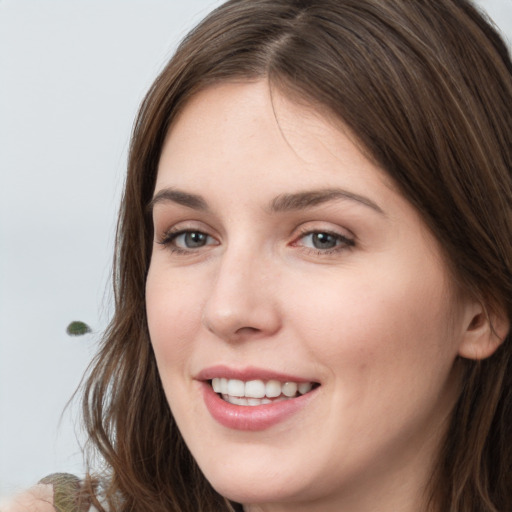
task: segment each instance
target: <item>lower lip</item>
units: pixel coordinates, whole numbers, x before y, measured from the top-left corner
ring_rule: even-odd
[[[282,401],[254,406],[242,406],[229,403],[222,399],[218,394],[214,392],[210,384],[202,381],[203,397],[207,408],[212,417],[219,423],[225,427],[236,430],[249,431],[259,431],[264,430],[284,421],[299,411],[306,406],[316,393],[315,390],[311,391],[304,395]]]

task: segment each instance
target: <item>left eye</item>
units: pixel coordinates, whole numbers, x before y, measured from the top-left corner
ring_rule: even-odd
[[[207,245],[211,245],[215,244],[215,240],[210,236],[205,233],[198,231],[183,231],[171,235],[166,241],[166,244],[170,244],[179,249],[195,249],[203,247]]]
[[[330,250],[341,246],[345,247],[354,245],[354,241],[340,234],[327,232],[312,232],[304,235],[300,239],[301,243],[299,244],[305,247],[320,250]]]

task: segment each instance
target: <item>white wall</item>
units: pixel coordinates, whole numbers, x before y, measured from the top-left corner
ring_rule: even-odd
[[[60,413],[80,379],[108,317],[108,282],[116,210],[122,184],[131,124],[142,96],[178,41],[219,0],[0,0],[0,498],[54,471],[82,472],[80,451],[75,439],[72,415],[66,414],[59,425]],[[512,41],[512,0],[480,0],[495,19]],[[85,320],[96,332],[78,339],[65,335],[66,325],[73,319]]]

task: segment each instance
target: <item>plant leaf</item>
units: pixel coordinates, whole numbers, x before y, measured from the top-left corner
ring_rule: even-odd
[[[80,336],[91,332],[91,328],[85,323],[81,321],[72,321],[67,327],[66,331],[68,335],[73,336]]]

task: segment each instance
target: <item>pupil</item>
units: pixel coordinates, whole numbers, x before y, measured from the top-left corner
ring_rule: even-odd
[[[203,246],[206,242],[206,236],[204,233],[196,232],[189,232],[185,234],[185,243],[187,247],[192,248],[199,247]]]
[[[326,233],[315,233],[312,240],[314,247],[318,249],[325,249],[332,248],[336,246],[336,239],[333,235]]]

